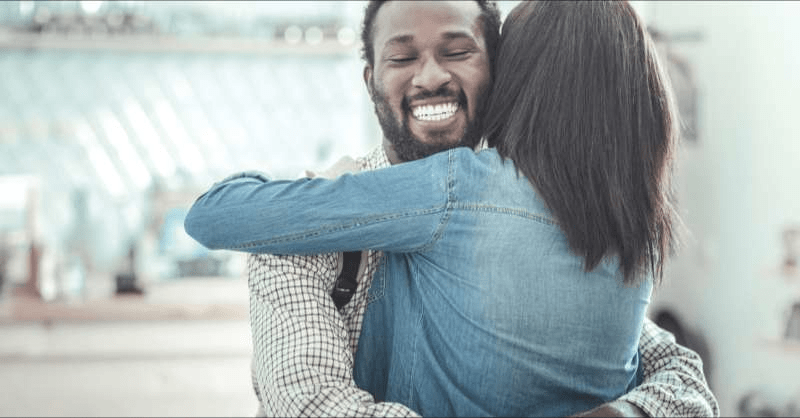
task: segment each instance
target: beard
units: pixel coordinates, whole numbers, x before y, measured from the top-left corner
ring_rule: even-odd
[[[375,112],[384,135],[391,144],[398,158],[404,162],[417,160],[446,150],[462,146],[476,148],[480,142],[482,134],[482,122],[485,111],[480,104],[485,102],[486,91],[481,91],[477,99],[478,104],[474,119],[468,119],[467,124],[461,134],[455,142],[448,138],[452,132],[447,130],[430,132],[430,142],[424,142],[413,134],[408,125],[408,118],[411,113],[407,97],[404,97],[401,104],[402,118],[396,117],[393,112],[386,97],[373,84],[370,95],[375,107]],[[460,108],[468,115],[467,101],[463,91],[457,94],[441,89],[433,93],[426,93],[414,98],[451,97],[457,97]]]

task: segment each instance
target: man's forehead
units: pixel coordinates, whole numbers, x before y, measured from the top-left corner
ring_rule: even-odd
[[[475,39],[482,37],[482,29],[480,21],[481,10],[476,1],[389,1],[380,8],[376,17],[373,29],[374,36],[373,41],[377,48],[393,44],[411,42],[420,37],[434,37],[446,40],[465,37]]]

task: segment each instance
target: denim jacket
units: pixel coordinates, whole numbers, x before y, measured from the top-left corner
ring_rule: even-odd
[[[242,173],[217,184],[195,202],[185,221],[186,231],[206,247],[259,253],[306,254],[367,249],[386,251],[385,260],[374,278],[356,358],[355,381],[379,400],[401,402],[421,414],[441,416],[490,415],[565,415],[580,412],[618,397],[637,384],[638,341],[653,284],[648,277],[635,286],[624,286],[617,261],[610,257],[590,272],[583,271],[583,259],[572,253],[559,226],[531,183],[491,148],[477,153],[462,147],[423,159],[374,171],[343,175],[336,179],[269,180],[262,175]]]

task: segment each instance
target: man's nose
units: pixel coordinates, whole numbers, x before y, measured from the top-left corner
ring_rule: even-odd
[[[414,86],[429,91],[435,91],[437,90],[451,81],[452,77],[451,73],[439,63],[437,59],[433,57],[422,60],[416,72],[412,81]]]

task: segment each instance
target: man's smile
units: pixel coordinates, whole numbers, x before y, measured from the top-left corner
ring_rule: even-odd
[[[454,101],[453,102],[437,104],[434,105],[430,104],[411,107],[412,116],[417,120],[425,122],[436,121],[442,121],[450,118],[455,115],[459,108],[458,102]]]

